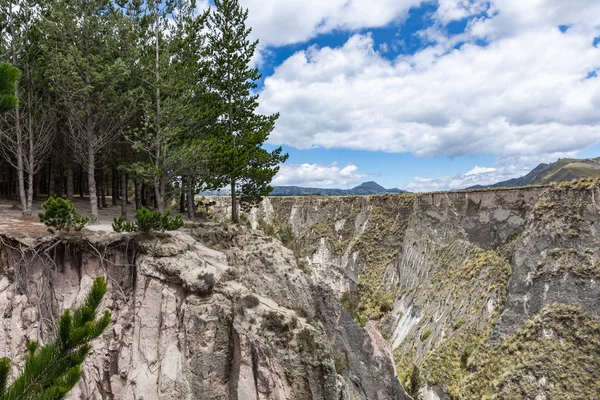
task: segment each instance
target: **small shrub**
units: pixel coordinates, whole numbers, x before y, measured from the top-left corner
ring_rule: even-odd
[[[268,330],[277,333],[282,333],[286,332],[290,329],[284,322],[284,316],[272,311],[270,311],[262,316],[265,318],[263,319],[262,326]]]
[[[454,327],[453,325],[454,330],[456,330],[463,326],[466,322],[464,318],[463,320],[462,318],[455,322]]]
[[[242,303],[244,307],[249,309],[256,308],[260,303],[259,299],[256,296],[252,295],[247,295],[242,299]]]
[[[421,335],[421,341],[425,341],[431,336],[432,332],[432,330],[430,329],[426,329]]]
[[[123,232],[134,232],[137,230],[137,226],[135,223],[128,221],[124,220],[123,216],[119,216],[114,218],[112,225],[113,230],[118,233]]]
[[[277,238],[288,248],[294,250],[297,248],[297,242],[296,237],[290,225],[286,225],[286,226],[280,229],[277,233]]]
[[[112,225],[114,232],[134,232],[138,231],[143,232],[158,231],[162,232],[167,231],[174,231],[184,226],[183,218],[179,214],[175,217],[171,217],[169,211],[162,215],[159,211],[151,211],[144,207],[143,207],[136,212],[136,222],[124,221],[123,216],[115,217]]]
[[[337,373],[341,375],[346,371],[347,371],[350,366],[350,362],[346,353],[340,350],[338,350],[336,355],[334,357],[334,365]]]
[[[274,237],[276,234],[275,227],[270,223],[266,221],[263,217],[259,217],[258,222],[258,229],[263,231],[265,235]]]
[[[359,305],[359,301],[358,297],[349,292],[344,292],[340,300],[342,306],[356,321],[358,312]]]
[[[239,215],[239,224],[249,227],[251,227],[251,223],[248,217],[245,213],[241,212]]]
[[[405,387],[409,395],[410,395],[414,398],[417,398],[421,384],[420,369],[418,366],[413,364],[412,369],[411,367],[410,373],[406,382],[405,383]]]
[[[212,273],[202,273],[198,275],[198,279],[204,281],[204,284],[202,289],[201,290],[202,294],[211,294],[216,283],[216,279]]]
[[[305,260],[298,260],[297,263],[298,269],[299,269],[303,272],[308,275],[310,275],[311,271],[307,261]]]
[[[322,345],[317,341],[316,341],[312,332],[309,328],[303,328],[297,335],[298,342],[299,344],[300,350],[311,354],[315,354],[317,352],[322,349]]]
[[[38,214],[40,221],[44,223],[47,226],[50,233],[57,231],[69,232],[72,228],[76,231],[81,231],[89,221],[89,218],[76,214],[74,205],[69,201],[59,197],[58,198],[50,197],[41,205],[44,211]]]

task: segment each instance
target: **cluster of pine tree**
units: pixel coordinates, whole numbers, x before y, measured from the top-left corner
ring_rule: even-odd
[[[38,195],[89,195],[91,221],[98,219],[98,209],[106,205],[106,196],[112,194],[113,205],[120,199],[125,217],[129,188],[134,192],[137,207],[153,205],[163,213],[169,201],[177,198],[191,217],[194,212],[194,196],[198,191],[230,188],[232,199],[232,220],[238,221],[238,206],[256,202],[271,190],[269,183],[287,157],[280,148],[270,152],[262,148],[279,115],[259,115],[256,89],[260,74],[251,64],[258,43],[250,40],[250,28],[246,26],[248,11],[242,8],[237,0],[215,0],[211,11],[199,12],[195,0],[0,0],[0,62],[10,63],[22,71],[16,88],[0,84],[0,90],[13,90],[18,103],[14,105],[14,98],[0,93],[0,106],[15,107],[0,119],[0,194],[18,196],[24,216],[32,215],[32,202]]]

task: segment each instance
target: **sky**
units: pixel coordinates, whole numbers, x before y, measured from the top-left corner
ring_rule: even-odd
[[[281,146],[290,155],[272,184],[348,188],[372,179],[385,187],[412,191],[451,190],[479,184],[489,184],[523,175],[541,162],[553,162],[562,157],[600,157],[600,0],[239,0],[249,11],[248,22],[260,44],[254,62],[264,76],[259,86],[260,113],[281,115],[266,146],[269,150]]]

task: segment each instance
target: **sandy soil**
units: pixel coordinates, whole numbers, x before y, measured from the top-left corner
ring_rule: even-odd
[[[41,236],[47,234],[47,229],[43,224],[39,222],[37,215],[42,210],[41,206],[44,200],[34,202],[33,209],[34,216],[30,217],[22,217],[18,200],[0,198],[0,232],[9,232],[16,235],[23,234],[27,234],[35,236]],[[106,199],[110,206],[99,210],[99,220],[96,224],[87,226],[85,229],[91,231],[100,232],[98,231],[112,232],[112,226],[113,218],[120,215],[121,211],[120,206],[112,206],[110,197]],[[76,197],[73,202],[77,212],[82,215],[89,216],[89,198],[86,197],[82,198]],[[128,216],[131,218],[135,213],[135,205],[131,203],[128,207]]]

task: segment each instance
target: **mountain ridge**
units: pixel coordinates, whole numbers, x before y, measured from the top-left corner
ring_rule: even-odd
[[[315,188],[295,186],[274,186],[270,196],[309,196],[313,195],[320,196],[336,196],[369,195],[406,193],[408,192],[395,188],[387,189],[373,181],[367,181],[351,189],[319,188]]]
[[[584,159],[565,158],[559,159],[555,162],[549,164],[541,163],[527,174],[521,177],[499,182],[491,185],[477,185],[466,188],[467,189],[499,188],[504,187],[519,187],[531,185],[566,182],[578,179],[587,178],[600,178],[600,157],[596,158]]]

